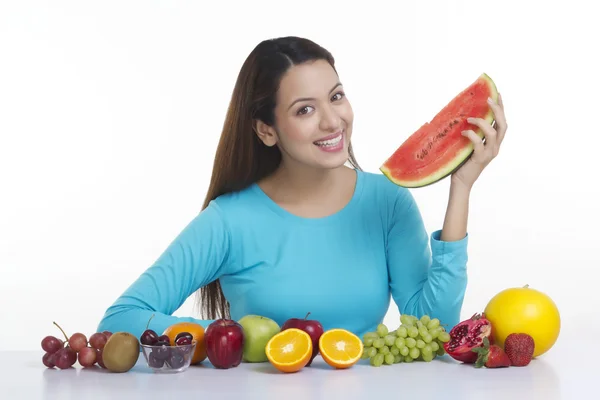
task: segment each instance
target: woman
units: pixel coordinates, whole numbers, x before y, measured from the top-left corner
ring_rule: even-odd
[[[359,335],[376,328],[387,313],[391,296],[401,313],[436,317],[450,327],[458,323],[467,281],[467,216],[470,191],[483,169],[497,154],[506,130],[502,102],[491,105],[496,117],[498,132],[483,120],[473,120],[486,134],[485,146],[472,130],[464,133],[475,145],[474,155],[452,176],[447,211],[442,229],[429,236],[410,191],[392,184],[384,175],[362,172],[352,153],[353,111],[339,80],[331,54],[311,41],[294,36],[261,42],[245,61],[236,83],[216,154],[210,186],[203,208],[149,269],[142,274],[108,309],[99,326],[99,331],[128,331],[139,337],[154,313],[149,327],[158,332],[179,321],[195,321],[206,327],[214,319],[227,316],[237,320],[248,313],[272,317],[280,326],[288,318],[305,316],[308,312],[326,328],[343,327]],[[204,320],[171,316],[190,295],[200,289]]]

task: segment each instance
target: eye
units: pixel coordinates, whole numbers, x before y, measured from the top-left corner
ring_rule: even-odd
[[[338,96],[337,99],[338,100],[341,100],[344,96],[345,95],[344,92],[339,92],[335,94],[332,98],[333,102],[334,101],[336,100],[336,96]]]
[[[299,115],[303,115],[308,113],[309,111],[307,110],[311,107],[310,106],[307,106],[303,107],[299,110],[298,110],[297,114]]]
[[[309,113],[310,113],[311,106],[304,106],[297,111],[297,115],[305,115]],[[333,101],[338,101],[343,99],[345,95],[343,91],[340,91],[335,94],[331,99]]]

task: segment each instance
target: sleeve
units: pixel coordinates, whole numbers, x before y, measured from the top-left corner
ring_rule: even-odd
[[[460,315],[467,284],[467,252],[468,234],[461,240],[450,242],[440,241],[441,231],[437,230],[429,237],[427,233],[418,207],[411,193],[402,187],[393,203],[388,234],[387,251],[388,268],[391,293],[400,313],[419,316],[427,314],[434,318],[438,318],[448,331],[460,321]]]
[[[201,287],[229,272],[231,252],[231,236],[219,207],[213,202],[192,220],[149,268],[140,275],[106,311],[98,327],[98,331],[108,330],[112,332],[123,331],[129,332],[139,338],[145,329],[151,316],[155,314],[148,326],[160,335],[168,326],[178,322],[195,322],[207,328],[211,320],[199,320],[189,317],[176,317],[171,315],[185,302],[187,298]]]

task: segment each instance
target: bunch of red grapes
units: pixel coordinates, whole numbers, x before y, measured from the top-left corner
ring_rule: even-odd
[[[77,360],[82,367],[87,368],[94,366],[97,363],[101,368],[106,368],[103,363],[102,356],[103,349],[105,345],[112,333],[108,331],[93,333],[88,340],[84,334],[78,332],[68,337],[62,328],[54,322],[64,335],[65,341],[53,336],[46,336],[41,342],[42,348],[45,352],[42,359],[44,365],[49,368],[56,367],[60,369],[67,369],[72,367]]]

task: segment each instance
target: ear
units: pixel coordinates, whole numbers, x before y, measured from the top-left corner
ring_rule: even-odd
[[[278,137],[275,129],[270,126],[259,120],[256,120],[254,124],[254,129],[259,138],[265,145],[270,147],[274,146],[277,142]]]

